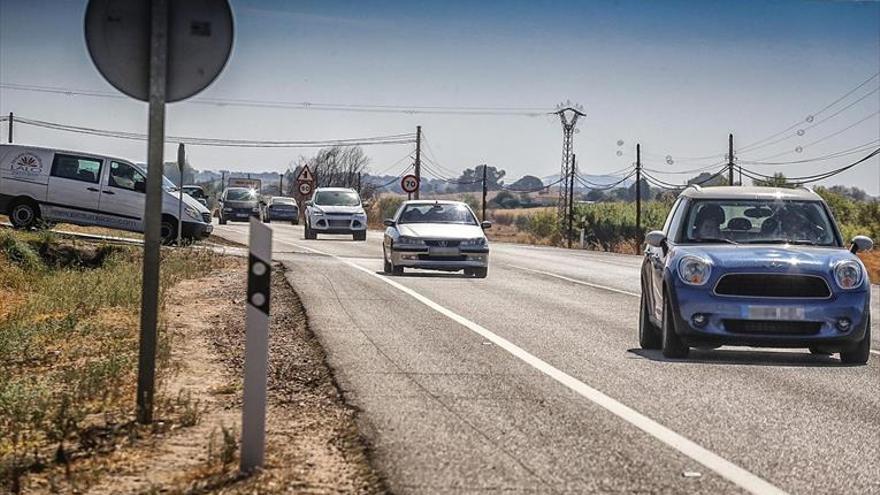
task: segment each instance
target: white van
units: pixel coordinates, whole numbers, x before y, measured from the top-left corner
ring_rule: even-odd
[[[60,222],[91,226],[99,226],[143,233],[144,223],[146,173],[144,169],[126,160],[86,153],[17,145],[0,145],[0,212],[8,215],[14,227],[22,229],[32,228],[43,222]],[[182,237],[191,240],[207,237],[213,230],[210,211],[189,195],[184,194]],[[168,244],[176,238],[178,217],[178,194],[173,183],[163,176],[162,241]]]

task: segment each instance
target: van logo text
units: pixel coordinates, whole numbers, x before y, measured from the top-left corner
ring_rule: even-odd
[[[41,175],[43,165],[41,159],[37,156],[31,153],[22,153],[14,158],[11,163],[11,171],[14,176],[36,176]]]

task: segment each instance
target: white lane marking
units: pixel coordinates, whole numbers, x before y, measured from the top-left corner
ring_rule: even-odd
[[[870,352],[871,353],[875,354],[876,355],[880,355],[880,351],[875,350],[871,349]]]
[[[335,255],[297,244],[297,247],[328,256],[382,281],[401,291],[444,316],[458,323],[507,351],[512,355],[582,396],[693,460],[703,465],[743,489],[754,494],[783,494],[787,493],[765,480],[701,446],[646,416],[580,381],[528,352],[502,337],[446,308],[415,291],[387,277]]]
[[[553,273],[529,268],[516,265],[507,265],[513,268],[525,271],[542,274],[543,275],[560,279],[573,283],[622,294],[636,297],[640,297],[641,294],[633,292],[602,285],[571,278]]]

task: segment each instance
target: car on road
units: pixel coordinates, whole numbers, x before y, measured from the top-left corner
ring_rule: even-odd
[[[405,268],[415,268],[448,271],[464,271],[465,275],[484,279],[488,275],[489,245],[484,230],[491,227],[490,221],[479,222],[471,209],[466,203],[455,201],[416,200],[403,202],[393,218],[383,221],[386,227],[383,244],[384,273],[403,274]]]
[[[299,208],[295,199],[288,197],[276,196],[270,198],[264,203],[263,210],[263,218],[264,222],[270,223],[274,220],[289,221],[296,226],[299,222]]]
[[[366,241],[367,216],[359,194],[356,190],[350,188],[322,187],[315,190],[312,199],[306,202],[304,217],[305,239],[316,239],[318,234],[346,234],[351,235],[355,241]]]
[[[763,187],[689,187],[677,198],[662,230],[648,232],[641,274],[641,297],[639,338],[642,349],[660,349],[667,358],[686,358],[691,347],[715,348],[724,345],[768,347],[808,348],[814,354],[840,353],[842,363],[858,364],[867,362],[870,350],[870,282],[865,267],[854,253],[872,249],[872,239],[857,235],[847,249],[829,209],[820,196],[806,188],[790,189]]]
[[[259,194],[256,190],[248,187],[227,187],[220,196],[218,202],[219,224],[224,225],[231,221],[247,221],[252,217],[261,218],[261,207]]]
[[[185,185],[180,189],[186,194],[193,198],[205,207],[209,206],[207,202],[208,198],[202,187],[197,185]]]
[[[146,170],[127,160],[90,153],[29,146],[0,145],[0,212],[8,215],[15,228],[28,229],[51,223],[61,222],[87,226],[97,226],[143,233],[146,192]],[[182,222],[182,237],[190,241],[207,237],[213,230],[210,211],[190,196],[183,195],[182,217],[179,218],[179,195],[177,187],[163,175],[162,188],[161,239],[168,245],[176,240],[178,223]]]

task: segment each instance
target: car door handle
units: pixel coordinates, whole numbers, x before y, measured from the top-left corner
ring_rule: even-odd
[[[114,195],[116,194],[112,191],[111,191],[107,190],[109,191],[104,191],[104,194],[110,195]]]
[[[99,189],[91,187],[88,187],[87,190],[93,192],[99,192]]]

